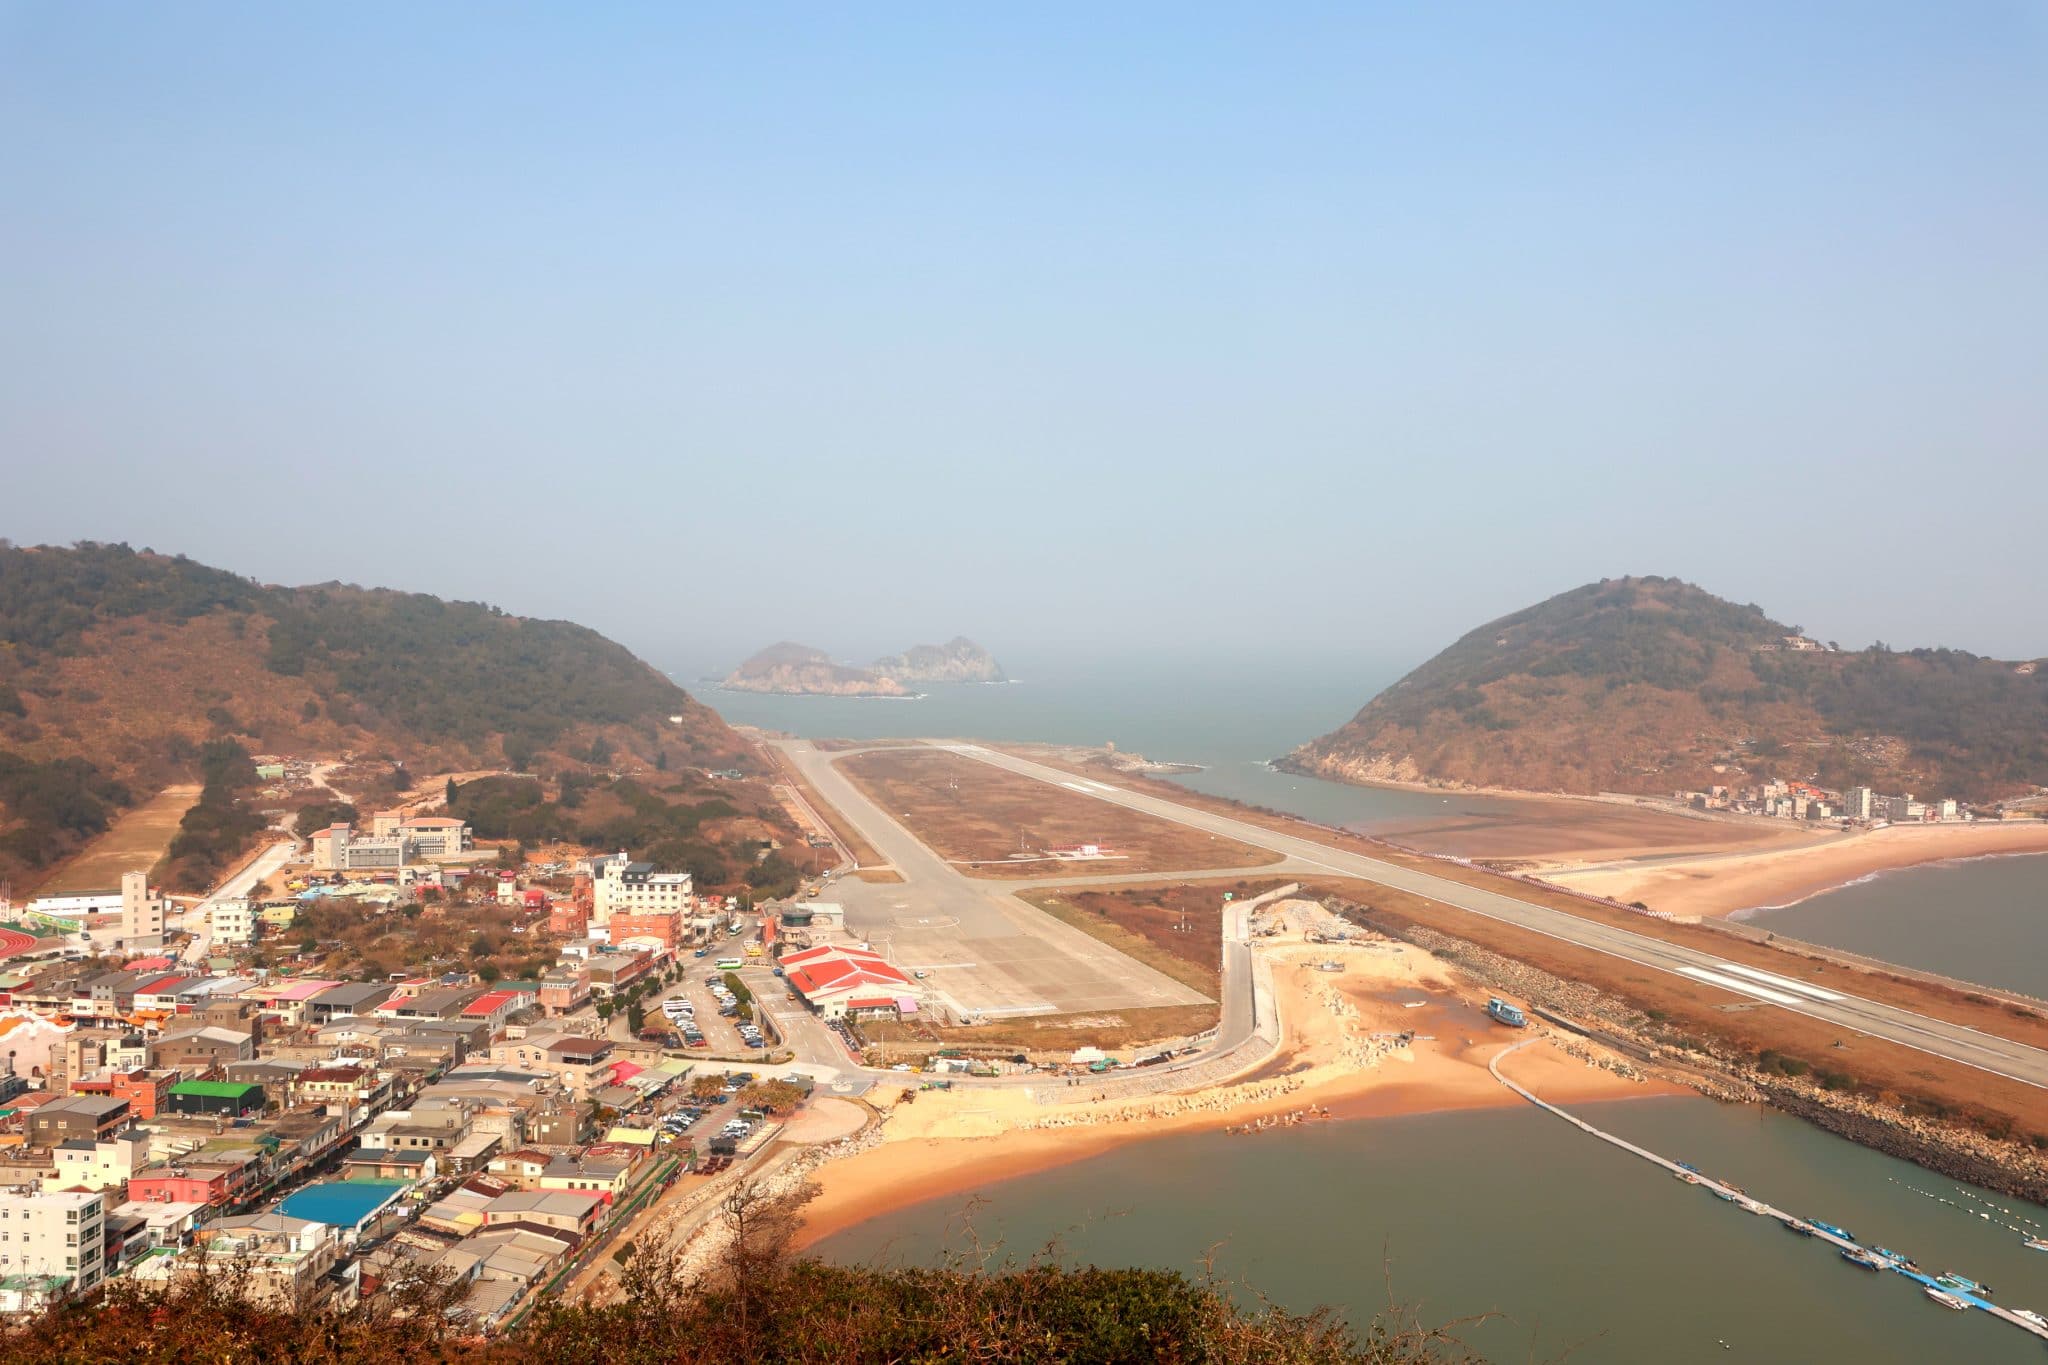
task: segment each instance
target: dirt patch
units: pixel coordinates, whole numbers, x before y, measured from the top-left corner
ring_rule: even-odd
[[[884,810],[967,875],[994,878],[1135,874],[1266,865],[1278,861],[1277,854],[1132,811],[961,756],[928,749],[901,749],[860,754],[840,762],[840,768]],[[1061,859],[1049,851],[1091,845],[1116,856],[1082,860]]]
[[[117,888],[124,872],[149,870],[163,859],[186,811],[197,801],[201,789],[197,785],[169,786],[149,800],[121,815],[114,824],[58,869],[39,889],[41,894],[50,895]]]
[[[1280,884],[1276,881],[1244,882],[1231,886],[1174,884],[1132,887],[1025,891],[1021,899],[1150,967],[1213,998],[1221,994],[1221,924],[1224,892],[1228,891],[1243,900]]]
[[[808,1104],[784,1128],[779,1137],[785,1141],[808,1144],[818,1144],[837,1140],[858,1133],[868,1120],[869,1112],[864,1106],[846,1099],[828,1096],[815,1099]]]
[[[1373,825],[1376,836],[1430,853],[1487,861],[1608,861],[1679,855],[1771,850],[1807,846],[1826,836],[1802,824],[1690,817],[1659,810],[1593,801],[1532,798],[1496,802],[1501,808],[1483,811],[1459,810],[1459,797],[1452,796],[1443,815]]]

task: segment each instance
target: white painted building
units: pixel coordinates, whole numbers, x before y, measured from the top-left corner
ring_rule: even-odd
[[[658,873],[652,863],[631,861],[623,851],[616,855],[592,860],[592,927],[607,926],[614,915],[639,915],[688,912],[693,902],[693,879],[689,873]]]
[[[255,940],[260,922],[253,902],[246,898],[227,898],[211,902],[208,909],[209,928],[214,940],[222,944],[247,945]]]
[[[0,1195],[0,1279],[13,1276],[48,1276],[69,1278],[71,1294],[88,1293],[104,1279],[105,1196],[99,1192],[28,1193],[11,1191]]]
[[[96,1191],[124,1187],[136,1171],[148,1165],[150,1160],[150,1137],[139,1131],[127,1131],[96,1141],[77,1139],[58,1144],[52,1151],[53,1170],[43,1178],[46,1191],[82,1189]]]

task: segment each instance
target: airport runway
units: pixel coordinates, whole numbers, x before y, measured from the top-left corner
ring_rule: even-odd
[[[2048,1052],[1921,1014],[1732,963],[1708,953],[1498,892],[1418,871],[1144,793],[1093,780],[978,745],[937,742],[937,747],[1142,813],[1283,854],[1286,862],[1258,870],[1263,875],[1316,872],[1377,883],[1708,986],[1737,999],[1765,1003],[1840,1026],[1846,1036],[1859,1032],[2032,1085],[2048,1087]]]
[[[868,883],[850,876],[837,880],[823,898],[844,904],[849,932],[870,942],[904,970],[920,972],[930,993],[967,1016],[988,1020],[1019,1015],[1065,1014],[1205,1003],[1209,998],[1016,898],[1019,883],[970,878],[920,842],[846,777],[833,760],[856,751],[828,754],[803,741],[779,741],[779,746],[823,800],[832,806],[906,879],[901,883]],[[1023,885],[1061,885],[1066,879],[1051,878]]]

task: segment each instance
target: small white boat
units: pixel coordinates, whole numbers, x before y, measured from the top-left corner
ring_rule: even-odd
[[[1962,1298],[1943,1290],[1930,1286],[1925,1289],[1926,1296],[1940,1304],[1951,1309],[1961,1311],[1966,1310],[1970,1306]]]
[[[2048,1239],[2028,1238],[2023,1241],[2023,1245],[2028,1249],[2039,1251],[2048,1251]]]
[[[2048,1318],[2044,1318],[2040,1313],[2029,1309],[2014,1309],[2013,1315],[2039,1328],[2048,1329]]]

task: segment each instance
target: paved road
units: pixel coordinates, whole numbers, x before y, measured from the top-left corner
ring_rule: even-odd
[[[1840,1026],[1845,1037],[1859,1032],[2035,1086],[2048,1087],[2048,1052],[1875,1001],[1758,971],[1698,950],[1490,890],[1411,869],[1137,791],[1076,777],[1073,773],[972,744],[944,744],[937,747],[1159,818],[1282,853],[1287,861],[1261,871],[1266,874],[1315,871],[1377,883],[1692,981],[1734,998],[1758,1001]]]
[[[780,747],[823,800],[831,804],[905,879],[902,883],[867,883],[851,876],[834,881],[823,898],[844,904],[849,931],[870,942],[903,968],[924,973],[924,986],[961,1016],[986,1019],[1039,1014],[1062,1014],[1205,1003],[1207,997],[1016,898],[1016,884],[971,878],[933,852],[877,806],[833,762],[849,753],[826,754],[805,741],[780,741]]]
[[[166,931],[184,931],[194,936],[181,955],[185,962],[195,964],[203,961],[212,947],[208,913],[214,901],[245,896],[279,870],[297,851],[297,842],[287,839],[268,848],[220,885],[205,899],[181,912],[166,915]]]

